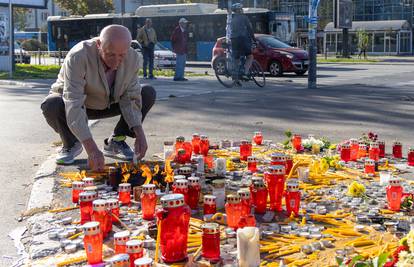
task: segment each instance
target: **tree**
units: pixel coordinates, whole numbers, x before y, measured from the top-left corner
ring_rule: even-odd
[[[368,33],[363,29],[359,29],[357,33],[358,43],[358,48],[360,51],[359,56],[360,58],[363,52],[364,55],[364,59],[367,59],[366,52],[369,46],[370,42],[370,37]]]
[[[26,17],[28,12],[28,9],[26,8],[16,8],[16,6],[13,10],[14,22],[15,28],[19,31],[24,31],[27,25]]]
[[[68,11],[73,15],[80,15],[84,16],[85,15],[90,14],[109,13],[113,11],[114,9],[112,0],[70,0],[72,1],[64,0],[55,0],[56,3],[62,8]]]

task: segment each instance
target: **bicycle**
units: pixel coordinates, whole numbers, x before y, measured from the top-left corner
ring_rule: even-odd
[[[242,56],[239,61],[239,66],[236,66],[238,71],[234,71],[232,59],[228,60],[226,56],[223,56],[216,59],[213,66],[215,72],[215,76],[221,84],[227,88],[231,88],[235,86],[241,86],[240,82],[244,82],[253,81],[256,85],[260,87],[264,87],[266,83],[265,75],[259,63],[255,59],[253,62],[247,75],[243,76],[244,68],[246,57]],[[223,48],[225,49],[226,53],[230,53],[228,45],[223,44]]]

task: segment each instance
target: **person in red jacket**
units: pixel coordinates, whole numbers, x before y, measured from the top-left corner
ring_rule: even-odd
[[[188,20],[182,17],[179,21],[179,25],[175,28],[171,36],[171,39],[173,51],[177,55],[176,60],[176,65],[175,72],[174,81],[188,81],[184,77],[184,73],[186,62],[188,47],[188,31],[187,33]]]

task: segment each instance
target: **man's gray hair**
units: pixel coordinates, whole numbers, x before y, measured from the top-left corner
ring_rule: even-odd
[[[105,26],[100,33],[100,34],[99,38],[102,44],[106,43],[110,43],[114,41],[117,41],[121,40],[126,42],[131,43],[132,39],[131,33],[130,33],[129,29],[124,26],[115,24]]]

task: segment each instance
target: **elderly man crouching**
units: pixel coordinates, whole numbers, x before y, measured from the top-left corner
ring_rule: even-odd
[[[63,145],[56,158],[57,164],[72,164],[74,160],[83,150],[82,145],[86,150],[90,167],[94,170],[102,170],[104,166],[104,156],[119,158],[129,160],[136,154],[138,159],[144,157],[147,149],[147,143],[142,123],[145,117],[155,102],[156,92],[151,86],[146,85],[141,88],[138,76],[138,54],[130,46],[132,38],[128,29],[120,25],[110,25],[101,30],[100,37],[80,42],[70,50],[59,73],[57,80],[52,86],[50,93],[43,102],[41,108],[49,125],[60,135]],[[103,154],[94,140],[88,125],[88,119],[98,119],[112,117],[121,115],[112,135],[104,141]],[[126,136],[135,138],[134,152],[125,142]]]

